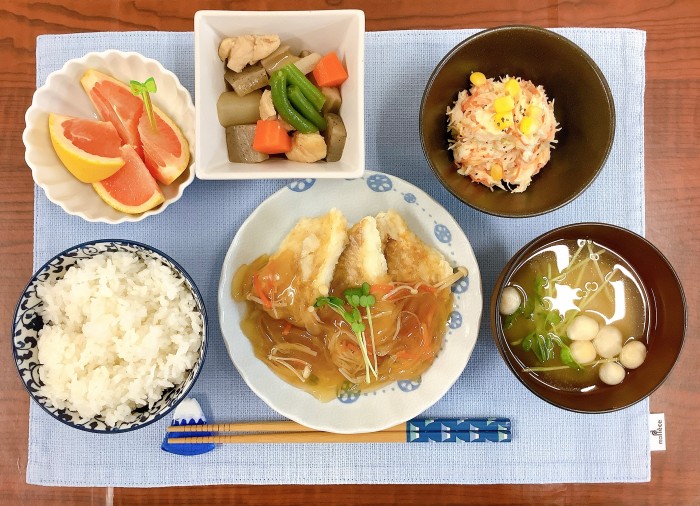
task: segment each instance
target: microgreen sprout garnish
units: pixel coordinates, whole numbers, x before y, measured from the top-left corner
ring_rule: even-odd
[[[527,298],[514,313],[503,317],[502,324],[504,329],[509,329],[520,319],[527,319],[534,324],[534,329],[523,338],[509,343],[513,346],[521,346],[524,351],[533,353],[542,364],[558,356],[563,365],[552,367],[547,366],[526,368],[525,371],[545,371],[571,368],[578,370],[597,365],[599,363],[583,365],[575,360],[570,349],[571,342],[566,335],[568,326],[577,315],[581,314],[590,303],[601,293],[608,295],[609,284],[615,272],[604,275],[598,263],[602,251],[594,251],[590,241],[582,241],[566,267],[559,274],[553,273],[553,264],[548,263],[546,274],[534,277],[532,296]],[[551,307],[555,291],[568,288],[560,284],[570,275],[577,271],[575,286],[580,285],[584,271],[582,267],[592,261],[594,270],[600,279],[600,283],[596,282],[587,284],[576,305],[564,309]],[[588,256],[581,255],[586,246],[588,250]]]
[[[563,320],[562,315],[556,310],[550,309],[545,294],[551,294],[552,288],[547,278],[543,276],[537,276],[534,281],[534,295],[512,315],[505,324],[511,326],[516,319],[524,317],[533,321],[535,328],[521,340],[510,344],[521,346],[527,352],[531,351],[537,358],[539,362],[544,363],[555,357],[557,348],[559,351],[559,358],[566,367],[581,370],[582,366],[574,360],[569,347],[557,331],[557,327]]]
[[[157,90],[157,86],[153,77],[150,77],[142,83],[135,80],[130,80],[130,89],[133,94],[142,98],[146,112],[148,116],[150,124],[153,130],[157,130],[157,126],[155,117],[150,97],[150,93],[155,93]]]
[[[355,334],[360,348],[362,352],[366,370],[366,383],[371,382],[370,371],[377,379],[377,359],[373,326],[371,316],[371,307],[375,304],[376,300],[374,295],[370,294],[370,285],[365,282],[362,286],[345,290],[343,294],[345,298],[345,302],[341,298],[332,296],[324,297],[319,297],[313,306],[317,308],[328,307],[337,313],[348,323]],[[370,361],[365,333],[366,328],[359,308],[364,308],[369,326],[372,345],[373,360]],[[350,310],[346,309],[345,304],[351,306]]]
[[[377,376],[377,358],[375,346],[375,337],[371,313],[371,307],[375,304],[376,300],[374,295],[370,294],[370,283],[364,282],[361,287],[345,289],[344,294],[349,304],[356,309],[363,307],[366,311],[366,315],[370,331],[372,346],[373,362],[375,379]]]

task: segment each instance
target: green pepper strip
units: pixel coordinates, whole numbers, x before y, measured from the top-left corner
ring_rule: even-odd
[[[288,81],[292,84],[298,86],[303,94],[313,105],[317,111],[321,111],[326,99],[320,90],[292,63],[282,66],[280,70],[285,73]]]
[[[274,106],[281,117],[293,127],[301,133],[310,133],[317,132],[318,128],[296,111],[290,102],[287,93],[287,82],[286,74],[280,71],[275,71],[270,78],[271,93]]]
[[[287,87],[288,97],[292,104],[303,116],[314,124],[321,131],[326,130],[327,126],[326,121],[314,107],[310,101],[305,97],[298,86],[292,84]]]

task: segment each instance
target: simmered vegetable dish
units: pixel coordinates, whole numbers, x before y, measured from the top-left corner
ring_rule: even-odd
[[[226,38],[220,43],[218,55],[226,64],[225,79],[229,90],[221,94],[217,103],[217,111],[220,124],[225,127],[229,161],[236,163],[258,163],[275,156],[299,162],[336,161],[341,159],[347,136],[346,128],[339,114],[342,102],[339,86],[349,77],[345,68],[334,51],[324,55],[306,50],[296,54],[275,35],[244,35]]]

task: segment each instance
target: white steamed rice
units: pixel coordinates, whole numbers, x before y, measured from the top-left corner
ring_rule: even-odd
[[[192,294],[182,279],[174,274],[170,268],[153,259],[143,260],[133,253],[117,252],[102,254],[79,262],[67,271],[63,279],[38,285],[37,294],[44,301],[40,312],[46,324],[39,333],[38,356],[41,365],[40,376],[44,384],[40,392],[56,407],[75,411],[85,420],[101,414],[108,426],[135,420],[134,409],[153,404],[160,399],[164,390],[183,382],[198,358],[202,337],[203,322]]]

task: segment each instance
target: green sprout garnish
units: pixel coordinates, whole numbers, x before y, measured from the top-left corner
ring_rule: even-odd
[[[366,382],[370,383],[370,371],[377,379],[377,358],[375,346],[375,340],[370,308],[375,304],[376,300],[374,296],[370,294],[370,285],[365,282],[362,286],[345,290],[343,294],[345,298],[345,301],[338,297],[331,296],[325,297],[319,297],[313,305],[317,308],[328,307],[337,313],[348,323],[355,334],[365,362],[366,374]],[[365,332],[366,328],[360,310],[361,307],[365,309],[370,331],[373,355],[373,361],[370,361],[368,352]],[[345,306],[346,303],[352,308],[348,311]]]
[[[503,329],[510,329],[518,320],[525,319],[529,320],[532,331],[523,338],[510,343],[513,346],[520,345],[524,351],[533,353],[542,365],[558,355],[563,366],[550,367],[546,366],[525,368],[526,371],[545,371],[571,368],[579,371],[600,363],[582,365],[574,359],[570,347],[570,340],[565,336],[568,325],[579,314],[601,293],[607,293],[613,275],[604,275],[598,264],[598,258],[603,251],[594,252],[590,240],[580,245],[566,267],[556,277],[552,271],[552,264],[548,262],[546,276],[540,274],[534,278],[532,295],[511,315],[506,316],[502,319]],[[552,307],[548,300],[552,297],[557,282],[563,281],[568,274],[579,271],[574,286],[579,286],[584,272],[583,268],[588,262],[592,262],[600,279],[600,284],[594,289],[586,293],[576,307],[566,310],[564,315]],[[585,245],[588,247],[589,258],[578,258]]]
[[[135,80],[130,80],[130,87],[133,94],[142,98],[146,112],[148,116],[150,124],[153,130],[157,130],[156,121],[150,97],[150,93],[155,93],[157,90],[157,86],[153,77],[150,77],[142,83]]]

